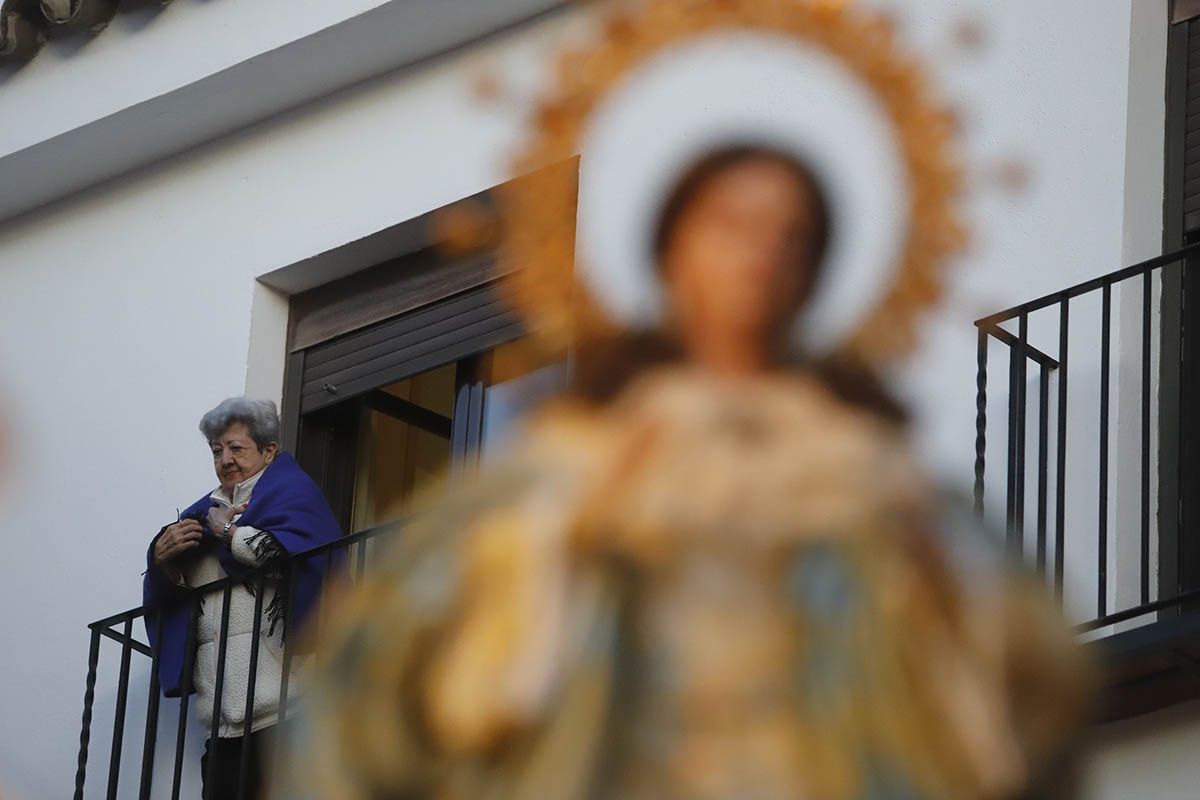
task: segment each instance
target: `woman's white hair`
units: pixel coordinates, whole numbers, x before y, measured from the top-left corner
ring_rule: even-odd
[[[233,425],[240,423],[246,425],[254,442],[260,450],[269,443],[278,443],[280,434],[280,423],[276,405],[270,400],[254,400],[244,397],[232,397],[223,401],[216,407],[203,416],[199,424],[199,429],[209,443],[217,440]]]

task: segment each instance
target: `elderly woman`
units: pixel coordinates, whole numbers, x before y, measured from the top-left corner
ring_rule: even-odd
[[[167,697],[196,692],[197,716],[210,732],[202,763],[206,798],[258,797],[261,793],[263,745],[277,721],[284,671],[284,638],[301,625],[313,607],[327,571],[326,556],[289,558],[340,537],[339,526],[319,489],[288,454],[279,451],[279,420],[274,403],[237,397],[226,400],[202,417],[199,427],[211,450],[218,487],[187,508],[176,522],[161,529],[150,545],[144,585],[147,630],[159,658],[159,680]],[[219,589],[198,599],[190,590],[228,576],[238,579],[226,593]],[[218,670],[226,597],[229,601],[224,649],[224,668],[218,692]],[[252,698],[248,698],[252,663],[255,674]]]

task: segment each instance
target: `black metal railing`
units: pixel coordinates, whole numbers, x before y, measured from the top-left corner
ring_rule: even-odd
[[[143,606],[91,623],[88,661],[74,797],[83,800],[92,752],[91,738],[96,708],[96,686],[102,663],[102,640],[110,640],[119,646],[117,688],[113,704],[112,729],[104,796],[110,800],[132,796],[132,780],[122,782],[134,653],[147,665],[145,723],[141,730],[140,767],[136,781],[138,798],[196,796],[199,778],[185,779],[190,730],[196,725],[188,713],[193,702],[192,687],[196,638],[203,600],[221,594],[222,602],[210,737],[217,738],[222,717],[226,679],[226,650],[232,594],[238,586],[254,586],[254,617],[248,667],[243,735],[250,735],[253,722],[266,589],[271,581],[275,590],[291,600],[294,576],[302,564],[324,559],[324,585],[339,580],[357,581],[362,579],[370,540],[403,528],[403,521],[395,521],[351,535],[274,563],[264,564],[239,577],[227,577],[187,590],[190,618],[182,676],[183,684],[177,704],[173,754],[168,762],[157,759],[162,699],[158,674],[159,653],[134,632],[145,625],[146,610]],[[292,662],[297,636],[291,631],[291,618],[282,620],[284,634],[276,726],[287,720]],[[325,591],[313,613],[305,638],[320,639]],[[247,795],[249,764],[244,758],[240,766],[238,799]],[[170,769],[170,788],[156,784],[156,776]],[[158,616],[157,638],[161,641],[162,616]],[[209,759],[210,771],[216,759]]]
[[[1019,305],[977,321],[978,345],[975,504],[977,513],[1004,517],[1009,545],[1033,561],[1046,576],[1083,632],[1154,621],[1157,613],[1195,599],[1199,593],[1161,584],[1155,566],[1161,538],[1172,532],[1159,530],[1156,502],[1160,392],[1156,392],[1162,350],[1158,301],[1165,271],[1184,268],[1188,258],[1200,254],[1200,245],[1193,245]],[[985,495],[986,471],[1000,446],[1003,441],[1003,496]],[[996,362],[994,343],[1002,346],[1001,375],[988,367]]]

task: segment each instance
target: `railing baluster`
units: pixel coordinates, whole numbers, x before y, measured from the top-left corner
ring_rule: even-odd
[[[981,519],[984,514],[987,420],[987,368],[989,336],[988,330],[981,325],[977,331],[977,381],[976,404],[976,422],[974,504],[975,512]]]
[[[1056,595],[1061,600],[1063,596],[1063,587],[1065,556],[1066,467],[1067,463],[1067,413],[1069,366],[1069,321],[1070,299],[1063,299],[1060,305],[1059,330],[1058,407],[1056,468],[1055,547],[1055,558],[1054,581]]]
[[[246,797],[250,771],[248,754],[254,713],[254,702],[262,628],[263,601],[266,590],[266,582],[265,573],[260,572],[257,581],[255,596],[254,617],[248,669],[246,701],[243,724],[243,737],[239,757],[239,762],[237,798],[241,800]],[[261,773],[257,779],[261,780]]]
[[[1141,554],[1141,604],[1150,603],[1150,479],[1151,371],[1151,331],[1152,273],[1148,271],[1143,275],[1142,320],[1141,433]]]
[[[295,594],[295,572],[298,568],[299,559],[291,559],[285,565],[282,590],[286,593],[285,615],[283,622],[283,651],[278,718],[278,723],[281,727],[286,718],[291,664],[295,638],[297,634],[292,625],[293,606]]]
[[[1017,362],[1017,407],[1016,446],[1016,497],[1014,511],[1015,537],[1015,552],[1023,555],[1025,543],[1026,464],[1027,416],[1028,315],[1023,314],[1019,316],[1018,326],[1019,358]]]
[[[1017,348],[1009,347],[1008,425],[1007,436],[1008,441],[1006,501],[1006,518],[1007,544],[1013,549],[1016,538],[1016,501],[1018,464],[1017,463],[1016,427],[1017,415],[1016,410],[1019,401],[1017,387],[1019,380],[1018,361],[1021,357]]]
[[[153,777],[154,763],[157,741],[160,694],[160,684],[158,674],[160,659],[160,647],[156,646],[152,649],[150,673],[150,681],[147,700],[147,716],[144,736],[141,779],[138,796],[140,800],[149,800]],[[154,643],[162,643],[163,616],[159,614],[155,626],[156,632]]]
[[[217,750],[223,706],[223,696],[229,621],[233,582],[227,582],[222,593],[222,606],[214,687],[213,713],[210,728],[210,738],[207,746],[210,747],[207,773],[205,777],[207,788],[205,792],[205,800],[226,800],[226,798],[218,798],[213,795],[214,787],[215,766],[218,760]]]
[[[133,620],[131,616],[124,621],[123,634],[125,640],[122,644],[122,650],[118,688],[116,699],[107,796],[111,800],[117,798],[128,693],[130,662],[132,651],[131,645],[133,625]]]
[[[333,573],[334,559],[334,552],[328,552],[321,556],[324,560],[323,573],[317,605],[316,624],[311,627],[316,642],[322,641],[326,626],[328,611],[326,599],[326,593]]]
[[[172,800],[179,800],[180,795],[184,753],[186,741],[188,708],[194,683],[193,674],[197,644],[199,620],[203,598],[201,593],[193,591],[189,598],[189,624],[186,640],[183,667],[180,679],[180,698],[171,796]]]
[[[1101,344],[1099,470],[1098,504],[1099,526],[1097,552],[1098,563],[1097,600],[1098,616],[1104,617],[1107,613],[1108,504],[1109,409],[1111,329],[1111,284],[1105,283],[1102,289],[1102,321]]]
[[[90,736],[100,645],[100,631],[93,627],[90,641],[82,720],[74,796],[75,800],[83,800],[90,740]]]
[[[285,752],[286,742],[284,736],[285,724],[288,706],[288,697],[293,646],[296,633],[292,626],[292,616],[294,597],[294,572],[303,556],[287,560],[284,569],[282,583],[278,591],[284,592],[286,597],[285,614],[283,621],[283,649],[276,731],[271,768],[265,773],[269,776],[281,775]]]
[[[1039,382],[1038,415],[1037,511],[1037,566],[1039,573],[1044,573],[1047,551],[1048,466],[1049,408],[1049,368],[1043,363],[1040,367]]]

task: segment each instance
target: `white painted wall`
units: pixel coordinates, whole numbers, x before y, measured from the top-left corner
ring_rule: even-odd
[[[163,94],[384,4],[388,0],[340,0],[336,3],[304,0],[178,0],[167,6],[120,12],[103,32],[96,37],[72,36],[50,41],[30,64],[3,72],[0,96],[4,98],[5,118],[21,122],[0,126],[0,157]]]
[[[0,604],[9,610],[0,626],[6,654],[0,661],[0,777],[20,798],[62,797],[71,783],[86,654],[85,623],[140,602],[139,578],[146,541],[178,507],[193,500],[212,480],[194,421],[221,398],[244,390],[276,395],[281,373],[284,299],[255,284],[257,277],[503,181],[505,156],[521,126],[518,108],[478,105],[469,91],[480,68],[499,70],[521,95],[534,83],[544,56],[582,23],[580,11],[416,72],[389,76],[0,227],[0,394],[14,436],[12,479],[0,499],[7,540]],[[961,267],[947,306],[926,324],[927,347],[904,381],[919,415],[921,448],[935,471],[968,485],[974,441],[974,317],[1118,267],[1129,252],[1129,154],[1131,5],[1159,0],[1014,0],[1001,6],[982,0],[877,0],[876,4],[898,9],[905,34],[936,58],[941,79],[962,110],[972,163],[982,170],[991,160],[1016,154],[1029,162],[1035,177],[1031,194],[1018,200],[981,185],[970,203],[977,230],[975,248]],[[1149,765],[1158,751],[1140,739],[1104,749],[1097,775],[1108,781],[1126,763]],[[988,45],[980,55],[964,55],[952,44],[952,25],[975,18],[987,29]],[[21,97],[6,90],[5,119],[32,119],[44,107],[41,93]],[[105,761],[104,726],[114,691],[102,674],[93,764]],[[51,84],[78,62],[43,57],[29,77]],[[245,3],[176,1],[167,13],[215,14]],[[1188,787],[1185,763],[1176,772],[1160,768],[1155,779]],[[248,22],[232,13],[216,24],[236,32]],[[316,15],[327,3],[295,4]],[[126,754],[127,775],[136,770],[137,754]]]
[[[1088,800],[1128,800],[1135,797],[1144,800],[1189,800],[1197,796],[1197,787],[1200,783],[1200,762],[1196,757],[1200,744],[1200,705],[1195,702],[1110,726],[1097,733],[1092,764],[1083,777],[1084,797]]]
[[[1129,68],[1129,96],[1126,135],[1124,234],[1122,263],[1134,264],[1161,255],[1163,246],[1164,152],[1165,143],[1166,83],[1163,66],[1167,58],[1168,4],[1155,2],[1132,3]],[[1114,446],[1111,472],[1115,477],[1112,520],[1115,541],[1110,553],[1110,572],[1116,579],[1111,601],[1116,609],[1140,604],[1140,574],[1134,573],[1140,563],[1141,530],[1144,511],[1141,490],[1143,339],[1143,308],[1144,284],[1140,280],[1123,282],[1116,298],[1114,327],[1118,336],[1114,359],[1114,395],[1118,403],[1112,431]],[[1149,486],[1149,528],[1151,536],[1150,583],[1151,597],[1157,593],[1157,495],[1158,371],[1161,325],[1161,274],[1151,278],[1150,395],[1147,401],[1150,418],[1151,468]]]

